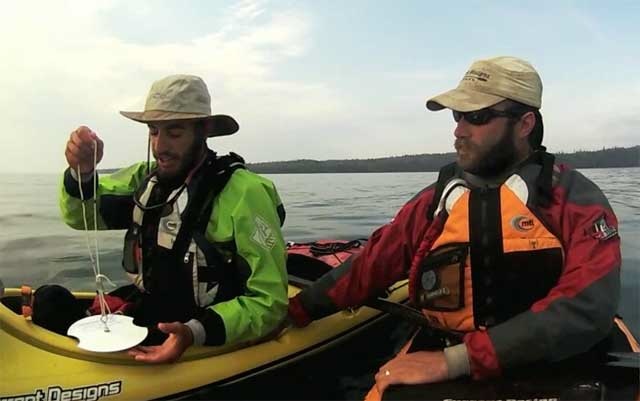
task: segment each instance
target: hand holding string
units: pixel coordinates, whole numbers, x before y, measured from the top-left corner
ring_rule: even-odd
[[[65,154],[66,159],[69,166],[81,174],[87,174],[92,172],[103,157],[103,149],[104,145],[102,140],[89,128],[85,126],[80,126],[70,134],[70,137],[66,145]]]
[[[82,138],[83,142],[90,141],[90,148],[93,154],[92,163],[88,164],[82,147],[77,147],[72,140],[68,143],[66,155],[71,167],[75,169],[77,174],[87,246],[95,278],[97,295],[101,312],[100,316],[90,316],[79,320],[69,327],[67,334],[80,340],[77,347],[96,352],[110,352],[121,351],[136,346],[144,340],[148,332],[147,328],[134,325],[131,317],[112,313],[105,299],[105,283],[115,286],[107,276],[101,273],[100,266],[98,241],[97,237],[98,225],[98,218],[97,205],[99,197],[97,185],[97,165],[102,156],[102,143],[92,131],[84,126],[72,134],[72,139]],[[87,218],[86,205],[88,201],[84,195],[82,185],[82,173],[93,173],[93,196],[91,200],[93,208],[93,230],[95,257],[90,242],[89,224]]]
[[[92,145],[93,149],[93,162],[91,171],[93,172],[93,190],[94,196],[92,200],[93,210],[94,234],[94,250],[92,250],[90,243],[87,217],[84,194],[82,188],[82,182],[78,178],[79,191],[80,191],[83,219],[86,236],[86,242],[96,282],[96,290],[99,301],[101,312],[101,321],[104,325],[104,332],[110,332],[107,322],[107,314],[111,313],[104,297],[104,287],[103,282],[105,281],[113,285],[113,282],[106,276],[102,274],[100,270],[99,249],[97,237],[97,222],[98,218],[97,209],[97,174],[98,152],[98,143],[94,140]],[[79,178],[83,172],[79,163],[76,170]]]

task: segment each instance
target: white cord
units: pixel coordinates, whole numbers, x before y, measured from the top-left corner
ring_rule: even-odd
[[[90,238],[85,204],[86,200],[82,188],[82,178],[79,164],[77,167],[77,176],[80,194],[85,232],[86,243],[90,258],[95,278],[97,292],[101,313],[101,321],[104,325],[105,333],[110,331],[107,322],[108,321],[107,314],[112,314],[104,296],[104,283],[106,282],[115,287],[115,285],[107,276],[102,274],[100,270],[99,250],[97,234],[98,229],[97,222],[98,218],[97,209],[97,142],[93,141],[94,156],[93,171],[93,208],[94,230],[94,237],[95,259],[90,244]]]

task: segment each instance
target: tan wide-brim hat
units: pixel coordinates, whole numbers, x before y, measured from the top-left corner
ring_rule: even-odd
[[[542,97],[542,83],[539,75],[530,63],[519,58],[502,56],[474,62],[465,74],[457,87],[432,98],[427,101],[426,106],[429,110],[436,111],[446,108],[462,112],[476,111],[492,106],[507,99],[513,100],[540,109]]]
[[[239,130],[239,126],[235,119],[227,115],[221,114],[211,115],[211,98],[205,82],[199,77],[191,75],[171,75],[153,83],[146,100],[144,112],[121,111],[120,114],[132,120],[144,123],[172,120],[209,120],[207,133],[209,137],[231,135]]]

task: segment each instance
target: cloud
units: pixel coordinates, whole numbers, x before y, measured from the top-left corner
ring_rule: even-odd
[[[126,39],[126,34],[115,35],[107,17],[124,13],[124,1],[98,2],[45,2],[36,14],[30,4],[12,3],[0,17],[0,34],[4,39],[2,44],[3,62],[0,66],[0,100],[6,125],[13,130],[3,137],[3,148],[8,151],[2,165],[3,170],[28,170],[39,171],[63,168],[62,150],[69,132],[80,124],[90,124],[108,140],[103,166],[118,166],[138,160],[144,153],[145,139],[140,127],[117,116],[117,110],[137,110],[143,107],[145,95],[152,81],[167,74],[188,72],[203,76],[213,94],[214,111],[237,115],[243,127],[242,135],[237,136],[236,144],[247,143],[252,149],[252,141],[292,119],[309,120],[321,115],[340,113],[340,96],[324,83],[282,81],[274,78],[274,72],[282,63],[306,51],[312,22],[303,12],[294,10],[267,12],[263,2],[244,1],[223,11],[220,24],[205,34],[186,40],[148,44]],[[145,19],[153,10],[142,3],[135,18]],[[19,166],[28,154],[34,155],[27,166]],[[267,123],[259,127],[250,125],[253,118]],[[111,154],[108,149],[119,149]]]
[[[104,168],[130,164],[145,157],[146,139],[144,127],[118,116],[118,110],[140,110],[151,82],[165,75],[175,73],[192,73],[204,77],[212,93],[214,112],[230,114],[238,119],[242,130],[235,136],[211,139],[211,145],[220,151],[235,150],[251,162],[305,158],[359,158],[400,154],[451,151],[453,124],[449,112],[429,113],[424,106],[426,98],[455,86],[474,53],[494,54],[500,49],[522,48],[522,43],[537,43],[540,32],[531,24],[530,39],[524,32],[498,49],[483,43],[465,56],[445,40],[424,42],[420,33],[402,47],[378,32],[367,15],[342,27],[338,17],[309,12],[294,4],[293,8],[250,0],[223,7],[218,3],[201,2],[191,7],[178,7],[168,1],[53,1],[37,4],[14,2],[6,4],[0,17],[0,50],[4,60],[0,64],[0,106],[7,131],[0,138],[2,171],[60,171],[65,165],[63,150],[69,132],[81,123],[92,126],[105,140]],[[592,61],[592,51],[569,57],[561,56],[567,47],[583,44],[571,39],[588,31],[590,36],[616,42],[616,38],[599,19],[580,11],[576,22],[566,24],[563,39],[557,46],[556,32],[548,31],[535,49],[533,44],[519,51],[539,62],[545,85],[544,112],[549,149],[556,150],[635,144],[629,124],[636,120],[639,82],[630,72],[628,61],[615,64],[604,79],[599,78],[608,64],[597,60],[622,59],[601,49],[602,56]],[[365,30],[378,47],[372,57],[360,52],[362,44],[348,34],[352,23]],[[541,18],[541,24],[566,18],[550,9]],[[345,42],[338,45],[325,39],[334,36]],[[525,8],[514,7],[518,12],[528,15]],[[623,54],[636,54],[625,48]]]

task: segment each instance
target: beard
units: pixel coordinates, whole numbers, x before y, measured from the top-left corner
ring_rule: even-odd
[[[199,158],[204,150],[205,144],[200,141],[194,140],[181,159],[178,167],[175,172],[168,171],[164,171],[158,168],[157,173],[158,183],[164,187],[169,188],[176,188],[184,183],[189,173],[194,167],[199,160]],[[179,155],[170,151],[166,151],[159,155],[153,154],[157,161],[158,156],[175,158],[179,158]]]
[[[494,177],[500,175],[517,162],[518,158],[517,150],[515,144],[515,124],[510,123],[507,124],[500,140],[489,148],[482,149],[480,145],[474,144],[460,139],[456,140],[456,148],[465,147],[477,154],[477,161],[466,167],[463,166],[464,170],[480,177]]]

